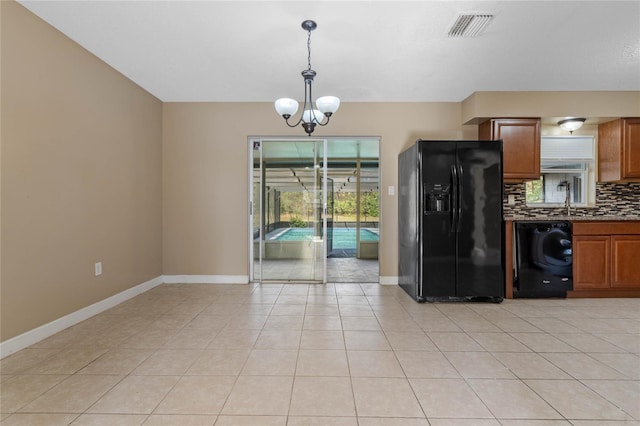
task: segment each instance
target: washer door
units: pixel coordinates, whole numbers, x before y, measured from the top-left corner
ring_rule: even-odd
[[[553,275],[565,276],[572,277],[572,255],[571,236],[562,229],[554,227],[544,231],[534,228],[531,240],[531,259],[534,265]]]

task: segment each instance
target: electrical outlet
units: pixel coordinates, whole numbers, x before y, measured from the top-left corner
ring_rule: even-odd
[[[388,186],[388,194],[389,196],[393,196],[395,194],[395,190],[394,186]]]
[[[98,276],[102,274],[102,262],[97,262],[96,264],[95,262],[94,268],[95,272],[95,276]]]
[[[511,205],[515,205],[515,195],[511,194],[509,195],[508,196],[508,204]]]

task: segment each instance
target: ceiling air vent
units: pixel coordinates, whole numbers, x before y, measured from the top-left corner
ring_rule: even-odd
[[[475,13],[473,14],[460,14],[450,28],[448,34],[449,37],[476,37],[480,35],[495,15],[483,13]]]

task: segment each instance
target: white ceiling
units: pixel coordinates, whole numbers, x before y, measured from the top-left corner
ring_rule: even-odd
[[[18,0],[27,8],[163,101],[272,101],[281,96],[303,98],[303,82],[299,72],[307,68],[306,33],[299,26],[304,19],[314,19],[319,28],[312,33],[312,67],[318,73],[313,95],[333,94],[345,101],[461,101],[475,91],[640,90],[640,1],[326,1],[49,1]],[[448,29],[459,12],[486,12],[497,15],[479,38],[447,38]]]

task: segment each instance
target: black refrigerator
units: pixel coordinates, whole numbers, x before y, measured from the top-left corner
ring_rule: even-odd
[[[400,154],[398,161],[399,284],[408,294],[419,302],[430,301],[486,301],[501,302],[505,293],[503,251],[503,214],[502,141],[441,141],[419,140]]]

